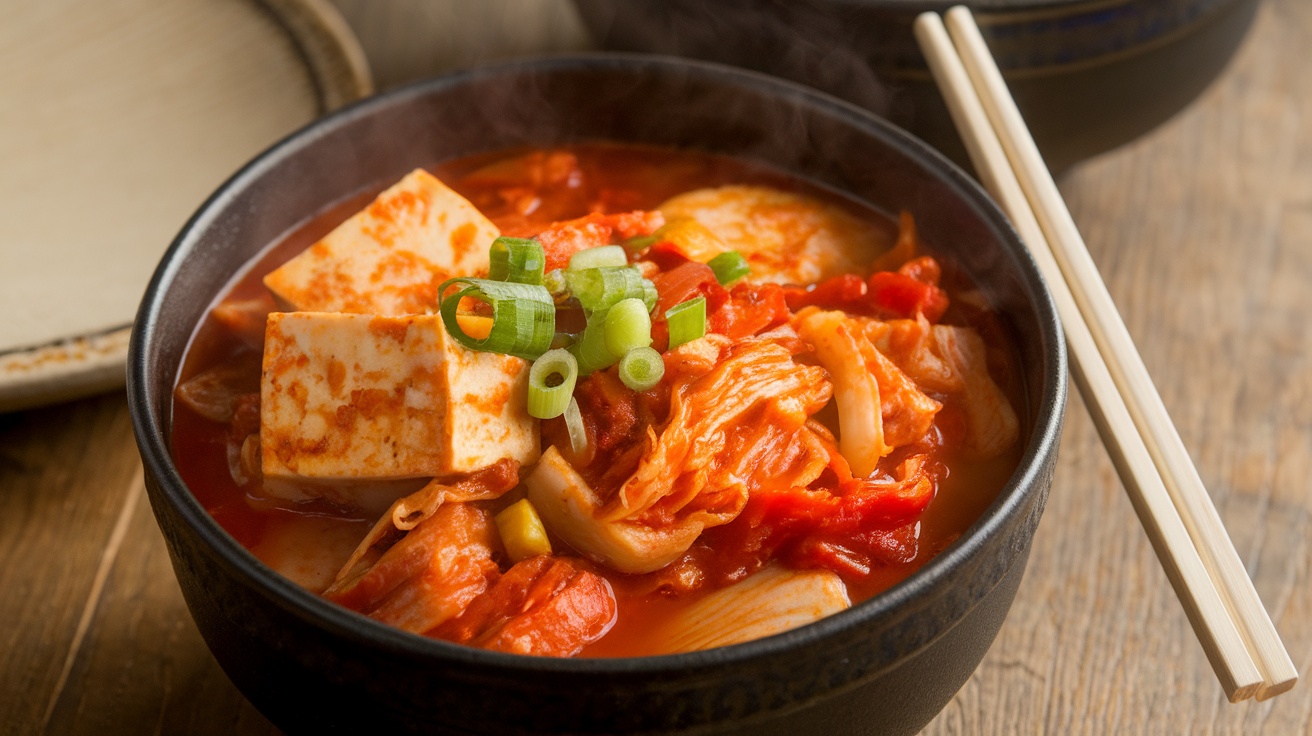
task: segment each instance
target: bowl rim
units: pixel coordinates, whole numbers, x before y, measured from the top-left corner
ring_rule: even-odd
[[[148,478],[153,477],[159,494],[199,537],[207,553],[236,574],[241,583],[281,609],[327,633],[361,645],[403,655],[516,674],[605,675],[686,673],[772,657],[844,634],[928,594],[977,553],[1040,488],[1046,460],[1057,452],[1067,394],[1067,360],[1064,338],[1050,294],[1034,262],[999,207],[970,176],[929,145],[862,108],[804,86],[756,72],[720,64],[654,55],[599,52],[516,59],[465,69],[410,84],[355,102],[304,126],[270,146],[235,172],[200,205],[165,251],[145,291],[134,325],[128,359],[127,394],[134,433]],[[673,72],[755,89],[767,95],[798,101],[897,148],[917,164],[936,173],[1001,232],[1019,267],[1021,282],[1035,294],[1029,302],[1038,321],[1046,369],[1034,423],[1016,469],[990,505],[961,537],[900,583],[844,611],[776,635],[729,646],[678,654],[607,658],[533,657],[484,650],[404,632],[332,603],[304,589],[265,565],[216,523],[191,492],[174,466],[163,422],[156,420],[172,410],[171,397],[158,404],[151,399],[152,372],[148,358],[156,349],[163,297],[178,275],[181,261],[195,249],[197,235],[244,189],[326,132],[416,98],[505,75],[609,68],[638,73]]]

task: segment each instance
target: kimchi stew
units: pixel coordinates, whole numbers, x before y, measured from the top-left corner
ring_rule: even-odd
[[[718,647],[778,633],[841,611],[902,581],[965,532],[994,499],[1019,462],[1019,377],[1007,332],[978,287],[922,243],[909,213],[892,218],[805,180],[754,163],[702,152],[594,143],[480,154],[438,164],[312,216],[238,274],[196,330],[175,391],[172,451],[184,480],[216,521],[266,565],[334,603],[415,634],[503,652],[555,656],[641,656]]]

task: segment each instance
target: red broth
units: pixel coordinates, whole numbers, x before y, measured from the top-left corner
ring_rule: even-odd
[[[887,231],[890,242],[896,237],[897,225],[878,212],[801,179],[745,161],[708,153],[597,143],[554,149],[571,153],[577,163],[575,179],[564,186],[541,181],[543,166],[530,173],[522,162],[547,153],[515,150],[476,155],[435,164],[429,170],[473,203],[507,235],[529,237],[551,223],[593,213],[652,209],[673,195],[695,189],[730,184],[755,184],[804,193],[838,205]],[[328,555],[341,563],[375,521],[363,513],[316,502],[280,507],[247,492],[231,477],[230,466],[231,424],[204,418],[183,402],[175,402],[172,449],[180,474],[203,506],[239,543],[276,568],[286,545],[302,540],[324,540]],[[935,495],[915,528],[915,555],[909,561],[881,564],[862,576],[843,576],[854,604],[900,582],[963,534],[993,501],[1019,462],[1020,441],[1002,454],[984,461],[970,461],[948,452],[938,459],[943,464]],[[704,591],[673,597],[652,589],[645,577],[606,572],[617,597],[618,617],[608,634],[582,651],[582,656],[633,656],[651,652],[654,645],[646,636],[655,622],[698,599]],[[271,299],[260,279],[310,245],[367,204],[376,192],[367,192],[319,212],[266,250],[235,278],[218,300]],[[967,278],[944,262],[943,287],[954,300],[941,322],[974,326],[988,342],[990,373],[1021,415],[1020,387],[1014,352],[996,316],[981,306],[963,306],[956,297],[973,289]],[[215,365],[232,365],[249,385],[259,386],[260,350],[210,314],[197,327],[180,373],[180,384]],[[833,425],[832,405],[816,416]]]

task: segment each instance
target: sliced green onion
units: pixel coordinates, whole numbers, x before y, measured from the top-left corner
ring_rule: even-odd
[[[579,374],[586,375],[613,365],[619,360],[620,356],[612,353],[606,344],[605,327],[607,312],[593,314],[588,320],[586,327],[568,349],[577,358]]]
[[[649,313],[654,309],[658,300],[658,293],[652,281],[644,277],[642,285],[643,291],[642,299]]]
[[[568,285],[564,269],[554,269],[544,274],[542,283],[554,297],[562,295],[568,290]]]
[[[629,265],[626,251],[622,246],[614,245],[609,245],[586,249],[575,253],[571,257],[568,267],[569,271],[575,271],[600,267],[617,267]]]
[[[625,267],[601,267],[575,271],[571,270],[566,274],[570,290],[585,310],[594,313],[607,310],[623,299],[632,297],[645,298],[648,288],[644,285],[645,281],[637,267]]]
[[[489,279],[497,281],[510,282],[539,285],[543,283],[543,273],[545,258],[541,244],[535,240],[501,236],[494,240],[489,251]]]
[[[563,414],[564,420],[569,434],[571,445],[574,455],[581,456],[587,448],[587,435],[586,430],[577,401],[572,396]]]
[[[445,294],[450,286],[463,287],[441,299],[440,310],[447,332],[464,347],[474,350],[507,354],[533,361],[548,350],[554,336],[555,308],[551,295],[543,286],[474,278],[454,278],[443,283],[439,288],[438,294]],[[466,297],[480,301],[491,306],[493,323],[486,338],[476,340],[465,333],[458,322],[458,309],[461,299]]]
[[[549,419],[561,415],[572,398],[578,374],[578,365],[574,356],[564,349],[553,349],[546,352],[533,363],[529,373],[529,384],[527,398],[527,409],[530,416],[541,419]]]
[[[711,259],[706,263],[712,270],[719,284],[726,286],[745,276],[750,272],[750,268],[743,256],[738,251],[725,251]]]
[[[612,355],[623,356],[635,348],[649,346],[651,342],[651,322],[648,309],[640,298],[629,298],[620,301],[606,313],[604,328],[604,344]]]
[[[626,249],[634,251],[640,251],[650,247],[659,241],[659,237],[652,233],[651,235],[637,236],[624,241],[623,245]]]
[[[661,354],[651,347],[639,347],[628,351],[620,361],[618,367],[618,375],[624,385],[635,391],[645,391],[656,385],[663,377],[665,366]]]
[[[704,296],[699,296],[674,306],[667,310],[665,314],[668,324],[669,340],[668,349],[674,349],[680,345],[702,337],[706,331],[706,300]]]

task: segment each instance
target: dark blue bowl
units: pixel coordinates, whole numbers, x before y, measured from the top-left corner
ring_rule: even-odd
[[[815,86],[879,113],[963,163],[967,157],[911,31],[916,15],[960,4],[970,6],[1047,163],[1056,171],[1134,139],[1162,123],[1194,100],[1224,68],[1248,30],[1261,0],[573,0],[596,41],[606,49],[676,55],[743,66]]]
[[[129,359],[128,393],[150,497],[187,604],[212,653],[239,689],[277,725],[289,732],[562,733],[687,733],[816,734],[915,733],[947,703],[983,658],[1012,603],[1051,482],[1065,403],[1066,369],[1061,330],[1039,273],[1002,214],[972,180],[930,148],[863,110],[792,84],[724,67],[666,59],[595,56],[519,62],[447,76],[367,100],[314,123],[265,152],[218,189],[185,226],[154,275],[137,317]],[[1024,384],[1024,458],[997,500],[964,536],[904,583],[850,610],[784,634],[731,647],[674,656],[604,660],[530,658],[478,650],[407,634],[323,601],[266,568],[217,525],[186,488],[169,456],[173,388],[191,331],[231,276],[266,245],[330,204],[398,178],[414,166],[489,149],[598,139],[697,147],[768,162],[873,203],[888,212],[912,211],[925,237],[975,278],[1002,315],[1019,348]]]

